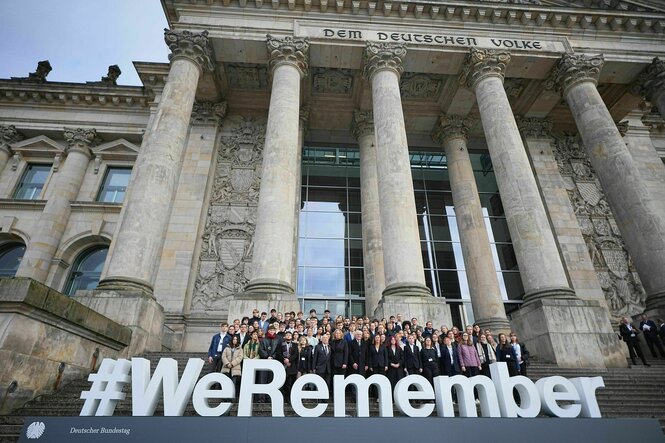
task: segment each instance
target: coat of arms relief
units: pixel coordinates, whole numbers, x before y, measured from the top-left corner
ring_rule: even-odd
[[[614,317],[637,314],[643,311],[645,306],[646,294],[632,263],[631,258],[627,251],[619,230],[595,173],[578,137],[570,135],[565,135],[557,138],[555,153],[559,169],[564,179],[569,197],[577,218],[599,281]]]
[[[253,247],[253,236],[256,223],[256,209],[260,186],[260,178],[265,131],[265,123],[259,120],[239,118],[228,136],[222,138],[218,151],[213,185],[204,229],[202,234],[198,273],[196,278],[191,307],[191,311],[226,311],[229,297],[242,291],[251,277],[251,267]]]

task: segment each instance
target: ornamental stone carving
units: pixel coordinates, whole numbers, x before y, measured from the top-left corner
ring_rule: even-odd
[[[100,143],[96,133],[96,129],[92,128],[91,129],[77,128],[64,128],[64,137],[67,143],[66,153],[68,154],[74,150],[81,152],[91,158],[92,156],[91,148]]]
[[[439,118],[432,133],[432,138],[438,145],[443,145],[446,140],[457,138],[461,138],[467,141],[468,137],[468,133],[473,124],[473,120],[471,119],[456,115],[442,115]]]
[[[307,38],[297,38],[289,36],[278,38],[272,36],[268,33],[267,38],[267,44],[270,73],[274,72],[275,68],[282,64],[290,64],[296,67],[304,78],[308,75],[309,47],[309,42]]]
[[[201,247],[198,272],[195,282],[192,303],[192,311],[214,311],[221,314],[227,310],[229,298],[235,293],[242,292],[251,278],[253,247],[253,237],[255,228],[261,165],[265,130],[265,122],[243,118],[233,120],[235,123],[228,136],[222,138],[218,151],[214,182],[205,225],[201,238]]]
[[[403,72],[403,61],[406,54],[406,45],[399,43],[389,43],[367,42],[364,53],[363,66],[363,74],[366,78],[371,80],[372,76],[377,72],[383,70],[390,70],[396,73],[399,78]]]
[[[257,90],[263,90],[268,88],[268,70],[266,66],[261,65],[227,64],[225,67],[229,85],[232,89]]]
[[[564,95],[566,90],[575,85],[582,82],[592,82],[597,85],[599,75],[604,63],[604,59],[602,55],[589,56],[582,54],[565,54],[553,70],[545,83],[546,89],[553,89]]]
[[[467,56],[462,72],[458,82],[473,90],[475,86],[482,79],[493,76],[500,78],[503,83],[507,64],[510,62],[510,53],[507,51],[503,51],[491,49],[485,49],[471,48],[470,52]]]
[[[10,145],[24,139],[24,135],[16,130],[15,126],[11,125],[0,125],[0,149],[4,150],[10,154],[11,154],[11,150]]]
[[[529,118],[518,118],[517,121],[518,128],[524,137],[531,138],[551,137],[551,131],[553,125],[551,121],[547,119]]]
[[[655,95],[659,92],[665,91],[665,60],[656,57],[648,67],[640,74],[635,82],[631,85],[630,90],[633,93],[647,98],[652,101]]]
[[[626,315],[633,315],[641,312],[645,309],[646,294],[638,277],[598,180],[577,136],[557,135],[554,153],[576,216],[592,262],[612,314],[616,318]]]
[[[46,79],[48,75],[52,70],[50,63],[47,59],[43,61],[39,61],[36,71],[28,74],[30,75],[25,79],[27,80],[35,82],[43,83],[47,81]]]
[[[312,93],[317,94],[321,94],[325,93],[332,94],[350,95],[353,88],[353,72],[347,69],[312,68]]]
[[[368,135],[374,135],[374,130],[373,111],[368,111],[354,110],[353,117],[352,127],[352,131],[356,139],[357,140],[363,136]]]
[[[169,55],[169,62],[180,58],[184,58],[189,60],[196,64],[202,71],[206,71],[213,72],[215,65],[215,59],[212,47],[209,41],[207,30],[200,33],[193,33],[189,31],[173,31],[165,28],[164,37],[165,41],[171,52]]]
[[[196,101],[193,106],[192,114],[191,118],[192,124],[209,125],[220,125],[226,114],[227,108],[227,101],[217,102],[202,102]]]
[[[436,101],[440,93],[442,85],[442,81],[440,76],[436,76],[417,73],[408,73],[401,76],[400,87],[400,93],[403,99],[424,99],[430,101]]]

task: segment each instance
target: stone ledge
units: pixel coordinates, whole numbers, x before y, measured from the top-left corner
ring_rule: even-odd
[[[28,278],[15,278],[0,278],[0,312],[7,313],[17,313],[54,326],[93,341],[97,341],[115,350],[121,350],[131,342],[131,330],[66,296],[40,283]]]

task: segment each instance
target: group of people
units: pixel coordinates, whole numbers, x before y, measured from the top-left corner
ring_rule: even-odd
[[[463,331],[455,326],[449,328],[445,325],[436,330],[430,320],[423,327],[416,318],[404,321],[400,313],[387,319],[371,320],[366,316],[346,318],[338,315],[334,320],[327,309],[321,319],[313,308],[306,319],[302,312],[279,313],[273,309],[269,314],[255,309],[250,317],[234,320],[232,324],[222,323],[220,331],[212,337],[208,353],[211,370],[228,374],[235,383],[237,393],[242,372],[243,359],[276,359],[284,365],[286,376],[284,392],[289,399],[291,387],[297,378],[305,374],[314,373],[325,379],[329,386],[334,375],[359,374],[366,377],[376,374],[387,375],[393,387],[405,375],[420,374],[432,383],[435,376],[442,375],[463,375],[469,377],[481,374],[489,376],[489,365],[497,361],[506,363],[510,375],[526,375],[530,353],[513,332],[508,335],[501,333],[495,338],[490,330],[483,330],[477,325],[468,325]],[[260,372],[259,383],[269,383],[269,373]]]
[[[628,317],[622,317],[619,328],[619,334],[622,340],[626,342],[633,365],[636,365],[636,357],[639,357],[642,362],[645,366],[650,366],[645,357],[641,347],[638,335],[643,333],[644,339],[648,346],[653,358],[658,358],[657,349],[661,358],[665,358],[665,351],[663,345],[665,342],[665,323],[662,319],[658,319],[656,323],[648,318],[646,314],[641,314],[638,327],[633,326]]]

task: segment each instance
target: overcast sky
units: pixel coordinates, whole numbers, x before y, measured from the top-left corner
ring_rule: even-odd
[[[35,70],[38,60],[49,60],[53,69],[47,80],[73,82],[98,81],[107,73],[109,65],[119,64],[122,74],[117,82],[122,85],[141,85],[131,61],[167,62],[168,50],[163,40],[163,31],[167,23],[159,0],[0,0],[0,78],[24,77]]]

